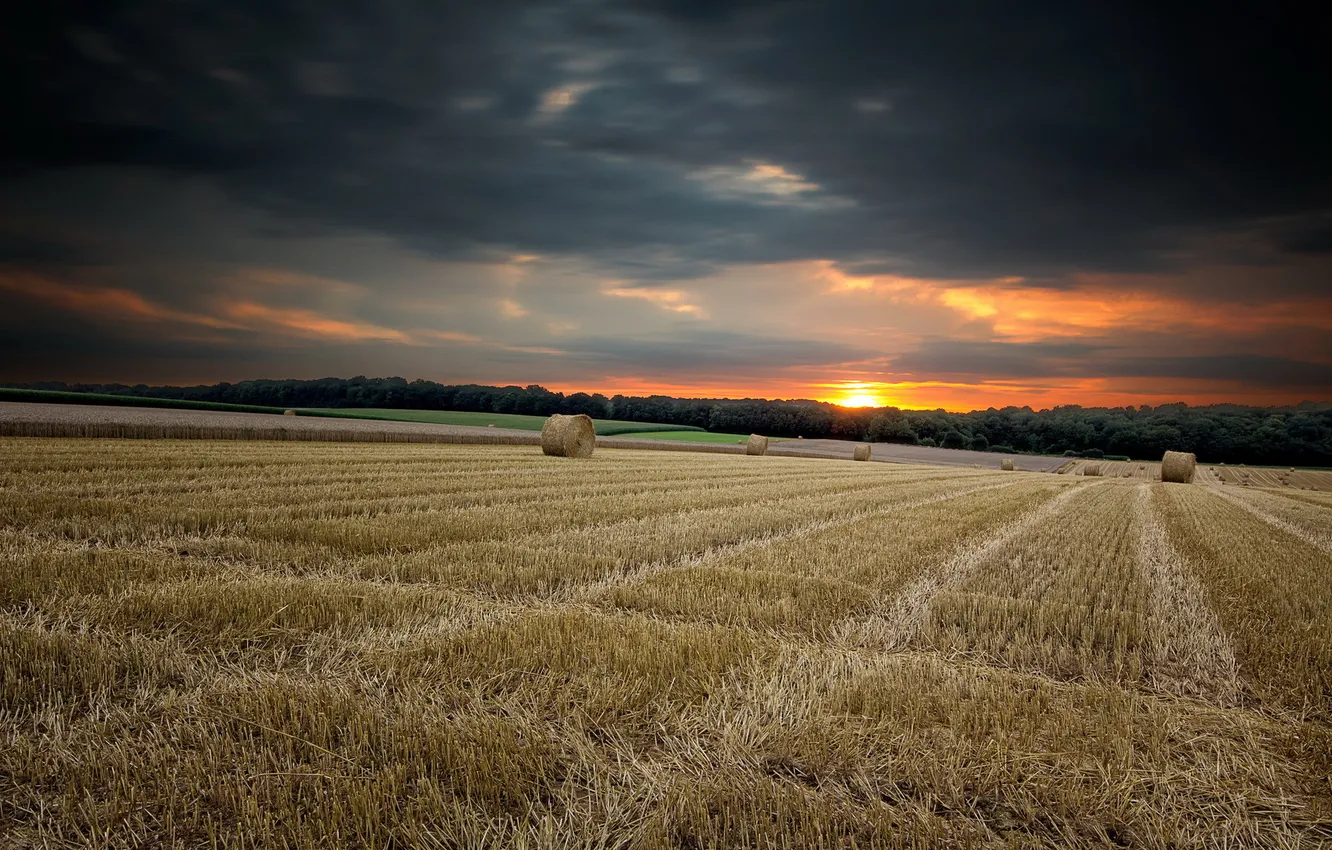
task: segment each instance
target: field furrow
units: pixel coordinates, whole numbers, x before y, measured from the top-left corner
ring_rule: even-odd
[[[661,570],[601,590],[601,599],[607,604],[639,611],[760,627],[787,629],[827,637],[842,618],[866,615],[945,551],[1010,519],[1035,500],[1053,497],[1059,488],[1055,482],[1007,481],[932,495],[868,512],[840,516],[809,527],[804,533],[763,540]],[[968,527],[960,530],[947,523],[949,516],[967,515]]]
[[[900,598],[896,645],[916,644],[946,653],[960,653],[1061,677],[1104,676],[1131,681],[1144,675],[1147,590],[1138,561],[1133,505],[1134,486],[1109,483],[1074,490],[972,552],[963,553]]]
[[[1332,508],[1332,492],[1318,492],[1283,490],[1267,491],[1269,495],[1302,503],[1329,508]]]
[[[1139,529],[1139,558],[1149,589],[1149,611],[1147,642],[1150,654],[1150,678],[1153,685],[1169,692],[1199,695],[1226,704],[1233,704],[1240,694],[1237,664],[1229,638],[1222,630],[1197,578],[1196,568],[1173,546],[1162,520],[1156,515],[1149,485],[1136,488],[1135,503],[1136,519]]]
[[[1195,568],[1220,625],[1232,640],[1242,676],[1260,698],[1278,707],[1325,717],[1332,713],[1332,587],[1327,580],[1332,571],[1332,556],[1297,535],[1274,526],[1208,487],[1165,487],[1153,492],[1155,506],[1175,546]]]
[[[110,499],[80,499],[73,505],[62,499],[0,494],[0,524],[65,540],[94,537],[106,545],[128,544],[147,545],[164,538],[235,536],[333,547],[346,552],[404,552],[448,541],[508,540],[515,536],[741,506],[755,506],[798,498],[825,499],[842,495],[862,501],[917,480],[952,480],[969,477],[963,473],[890,471],[869,480],[859,476],[840,479],[800,477],[721,487],[668,484],[658,488],[627,485],[620,489],[599,487],[591,495],[567,494],[549,487],[500,500],[483,490],[368,503],[287,499],[274,506],[200,506],[163,499],[151,504]]]
[[[1332,534],[1327,530],[1332,528],[1332,506],[1324,508],[1280,497],[1267,491],[1223,490],[1217,489],[1217,494],[1272,526],[1298,538],[1328,554],[1332,554]]]

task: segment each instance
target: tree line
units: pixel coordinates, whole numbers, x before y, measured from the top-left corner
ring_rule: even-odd
[[[430,381],[358,376],[350,379],[256,380],[185,387],[51,382],[3,385],[17,388],[99,393],[277,407],[352,407],[474,411],[539,415],[585,413],[595,418],[695,426],[723,433],[761,433],[771,436],[865,440],[1007,452],[1158,459],[1166,449],[1193,451],[1205,462],[1314,466],[1332,466],[1332,404],[1305,402],[1294,406],[1265,408],[1227,404],[1196,406],[1181,404],[1096,408],[1068,405],[1046,410],[1013,407],[958,413],[877,408],[846,408],[814,400],[703,399],[554,392],[538,385],[521,386],[445,385]]]

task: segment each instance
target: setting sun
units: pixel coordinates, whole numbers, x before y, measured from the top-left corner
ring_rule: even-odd
[[[866,407],[879,407],[884,405],[883,401],[875,396],[867,394],[856,394],[844,398],[834,403],[844,407],[850,407],[855,408]]]
[[[888,406],[891,402],[881,393],[885,385],[874,382],[854,381],[839,381],[818,386],[826,389],[830,392],[813,396],[818,400],[848,408],[871,408]]]

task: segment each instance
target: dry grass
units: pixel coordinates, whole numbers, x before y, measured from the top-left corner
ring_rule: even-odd
[[[1236,485],[1245,487],[1279,489],[1291,493],[1307,493],[1314,498],[1319,494],[1332,494],[1332,470],[1258,468],[1238,466],[1198,465],[1193,483],[1209,485]],[[1067,462],[1057,470],[1060,474],[1077,475],[1091,465],[1099,466],[1102,476],[1113,478],[1133,478],[1151,481],[1161,481],[1162,467],[1161,462],[1119,461],[1092,461],[1075,459]]]
[[[1331,842],[1332,594],[1327,582],[1332,508],[1301,492],[1255,492],[985,471],[680,453],[604,452],[575,465],[528,447],[105,441],[0,439],[0,847],[1107,847],[1315,847]]]
[[[1246,467],[1242,466],[1212,466],[1199,468],[1198,483],[1260,488],[1279,489],[1284,491],[1328,494],[1332,493],[1332,471],[1303,469]]]
[[[1332,554],[1302,537],[1265,521],[1208,488],[1165,488],[1154,493],[1157,508],[1178,547],[1196,569],[1223,628],[1231,637],[1241,669],[1256,698],[1275,709],[1282,708],[1325,720],[1332,718],[1332,591],[1327,580],[1332,564]],[[1332,525],[1332,512],[1322,510],[1318,517],[1318,531],[1325,533]]]
[[[917,644],[951,654],[959,653],[1061,678],[1074,678],[1092,675],[1120,681],[1139,681],[1147,666],[1144,647],[1148,629],[1148,585],[1135,551],[1136,539],[1130,487],[1077,487],[1047,513],[1033,516],[1028,528],[971,555],[967,564],[929,601]]]
[[[1059,474],[1073,475],[1086,474],[1085,470],[1092,465],[1098,468],[1102,477],[1113,478],[1134,478],[1142,480],[1160,481],[1160,462],[1114,461],[1074,459],[1067,462],[1058,469]]]

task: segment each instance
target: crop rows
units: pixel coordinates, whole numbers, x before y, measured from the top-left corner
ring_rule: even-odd
[[[1221,486],[1231,485],[1245,487],[1280,489],[1291,491],[1332,493],[1332,471],[1311,469],[1199,465],[1194,483]],[[1089,465],[1096,466],[1101,477],[1116,478],[1133,478],[1150,481],[1160,481],[1161,463],[1148,461],[1113,461],[1073,459],[1058,468],[1058,474],[1082,476]]]
[[[0,439],[0,847],[663,847],[1313,847],[1332,841],[1332,586],[1332,507],[1319,493],[790,458],[614,451],[577,463],[510,446],[131,441]]]
[[[1325,470],[1316,470],[1288,468],[1250,467],[1242,466],[1213,466],[1200,469],[1199,482],[1222,486],[1230,485],[1249,487],[1280,489],[1293,491],[1332,492],[1332,472]]]
[[[1151,481],[1160,481],[1161,467],[1160,462],[1138,461],[1114,461],[1073,459],[1059,467],[1058,474],[1082,476],[1089,465],[1095,466],[1099,471],[1101,477],[1116,478],[1133,478]]]

